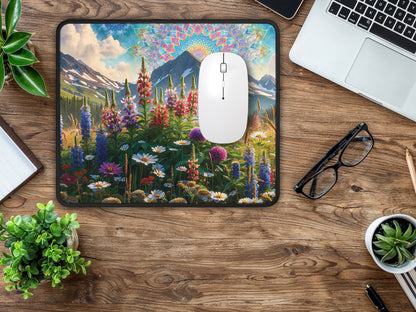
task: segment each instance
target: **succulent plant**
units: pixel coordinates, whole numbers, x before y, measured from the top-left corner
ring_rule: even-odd
[[[416,245],[416,229],[413,229],[412,225],[409,223],[408,227],[404,233],[403,233],[399,223],[397,220],[393,220],[394,228],[393,228],[386,222],[381,225],[384,235],[376,234],[377,241],[373,241],[374,246],[380,249],[374,249],[374,253],[380,256],[383,263],[389,262],[390,263],[394,263],[394,266],[399,266],[407,260],[411,260],[415,259],[415,255],[411,253],[411,249]]]
[[[5,15],[5,31],[0,31],[0,91],[1,91],[7,73],[6,68],[11,72],[15,80],[20,87],[29,93],[40,96],[48,96],[43,78],[41,76],[31,65],[38,61],[34,54],[25,47],[32,35],[31,33],[15,31],[15,28],[20,18],[21,12],[21,0],[10,0],[6,8]],[[0,14],[0,29],[2,28],[2,19]],[[0,12],[1,14],[1,1],[0,3]]]

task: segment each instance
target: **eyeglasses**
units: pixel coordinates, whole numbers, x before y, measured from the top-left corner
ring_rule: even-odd
[[[325,156],[295,185],[294,189],[297,193],[301,193],[311,199],[318,199],[324,195],[336,184],[338,177],[338,170],[341,166],[352,167],[357,165],[365,159],[373,147],[374,143],[373,137],[370,133],[366,124],[362,122],[349,132],[345,137],[329,150]],[[328,162],[336,156],[340,151],[341,153],[337,161],[334,165],[325,167]]]

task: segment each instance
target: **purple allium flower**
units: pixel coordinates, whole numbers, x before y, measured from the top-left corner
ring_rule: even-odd
[[[263,156],[259,164],[259,180],[260,178],[259,185],[259,193],[263,193],[264,192],[269,188],[271,183],[270,178],[271,170],[270,166],[270,162],[266,157],[265,153],[263,153]]]
[[[104,162],[100,167],[99,169],[99,173],[103,173],[105,175],[103,176],[116,175],[121,175],[123,171],[121,167],[117,164],[113,162],[112,163],[108,162]]]
[[[227,154],[226,150],[222,147],[216,146],[217,147],[213,147],[209,152],[209,154],[211,158],[214,162],[220,162],[226,159],[227,158]]]
[[[203,136],[201,131],[199,127],[195,127],[190,131],[189,138],[192,140],[196,141],[205,142],[206,140]]]
[[[83,154],[81,146],[77,145],[72,147],[71,146],[71,150],[72,168],[75,170],[83,169]]]
[[[81,108],[81,123],[80,121],[81,129],[82,139],[84,142],[88,141],[91,137],[90,133],[91,129],[91,114],[90,109],[88,105],[84,104]]]
[[[238,180],[240,177],[240,165],[238,161],[233,161],[232,164],[232,177],[234,180]]]
[[[164,105],[169,109],[167,110],[172,111],[174,108],[176,104],[177,98],[176,92],[176,88],[172,88],[174,89],[167,89],[165,92],[165,100],[166,104]]]
[[[96,132],[96,155],[95,160],[97,165],[101,165],[103,162],[107,161],[107,154],[108,144],[106,135],[103,130],[99,129]]]

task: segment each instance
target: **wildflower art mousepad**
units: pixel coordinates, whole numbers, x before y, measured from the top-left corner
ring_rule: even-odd
[[[57,197],[62,204],[73,206],[258,206],[271,205],[277,200],[279,189],[278,145],[278,110],[279,106],[278,79],[278,29],[274,24],[264,21],[177,21],[173,22],[147,21],[67,21],[58,26],[57,43],[58,88],[57,105]],[[201,61],[208,55],[215,52],[234,52],[246,61],[249,77],[249,113],[247,131],[242,139],[232,144],[225,145],[210,143],[202,136],[198,123],[198,78]]]

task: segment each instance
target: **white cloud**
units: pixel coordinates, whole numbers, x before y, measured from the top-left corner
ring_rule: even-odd
[[[114,66],[106,66],[104,60],[108,58],[115,59],[127,52],[121,45],[119,41],[110,36],[104,40],[100,41],[97,38],[90,25],[86,24],[77,24],[76,26],[72,24],[66,24],[61,31],[61,51],[66,54],[69,54],[75,58],[81,60],[90,67],[113,80],[123,82],[126,77],[130,81],[134,81],[137,77],[139,69],[139,64],[128,64],[124,62],[120,62]]]

